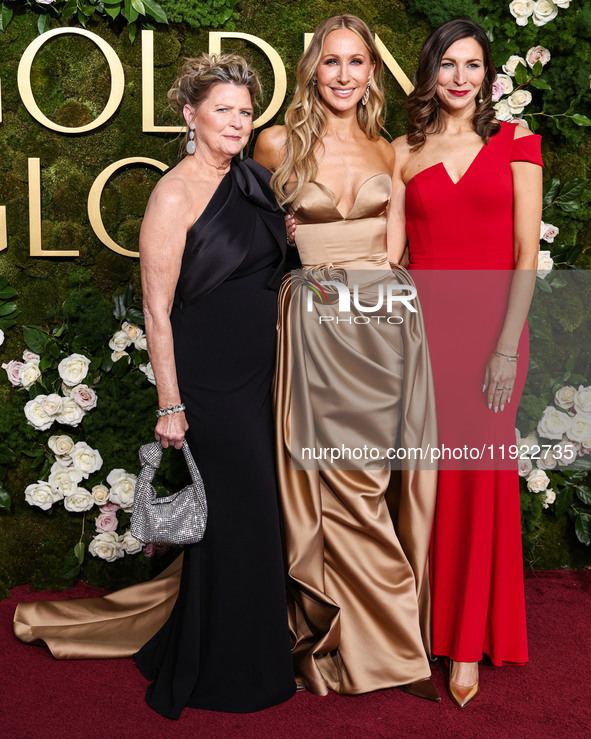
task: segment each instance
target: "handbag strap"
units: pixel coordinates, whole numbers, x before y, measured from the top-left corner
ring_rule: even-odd
[[[142,467],[141,475],[143,480],[148,483],[151,483],[158,468],[161,462],[163,454],[163,448],[160,441],[157,441],[141,446],[139,452],[139,456]],[[186,438],[183,440],[182,449],[189,472],[193,483],[200,488],[204,487],[201,475],[192,455]]]

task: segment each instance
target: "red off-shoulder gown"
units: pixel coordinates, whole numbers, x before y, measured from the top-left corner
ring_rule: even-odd
[[[488,409],[482,391],[484,368],[496,342],[505,313],[507,295],[514,266],[512,161],[524,161],[542,165],[539,135],[514,138],[516,124],[502,123],[500,131],[481,149],[460,181],[454,184],[442,162],[422,170],[406,184],[406,217],[411,269],[422,301],[435,383],[440,448],[467,445],[485,452],[480,460],[442,461],[431,551],[433,618],[433,653],[466,662],[479,661],[486,653],[494,664],[525,663],[528,659],[525,614],[520,521],[519,481],[516,461],[507,460],[509,446],[515,443],[515,414],[526,376],[528,360],[528,334],[526,325],[520,340],[518,370],[511,404],[496,415]],[[505,446],[505,460],[500,459]]]

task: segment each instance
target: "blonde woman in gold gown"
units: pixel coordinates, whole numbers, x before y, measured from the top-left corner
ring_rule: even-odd
[[[398,686],[420,697],[440,700],[430,678],[428,552],[435,498],[435,471],[410,469],[392,472],[388,462],[307,468],[301,463],[301,444],[322,440],[324,446],[417,447],[436,442],[431,377],[420,312],[406,316],[403,326],[377,322],[349,325],[310,313],[309,288],[331,280],[359,283],[370,301],[379,282],[413,285],[406,271],[388,264],[388,210],[394,166],[394,150],[380,134],[383,121],[382,62],[367,25],[354,15],[333,16],[319,26],[298,65],[296,92],[285,116],[286,126],[274,126],[260,133],[253,157],[274,172],[272,182],[279,202],[295,216],[295,238],[303,268],[287,276],[280,291],[278,357],[275,384],[275,404],[279,481],[287,558],[289,614],[296,679],[315,694],[337,693],[354,694]],[[320,315],[332,307],[314,303]]]

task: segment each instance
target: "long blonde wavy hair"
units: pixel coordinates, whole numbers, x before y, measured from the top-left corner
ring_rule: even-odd
[[[357,121],[369,140],[377,141],[384,124],[383,62],[368,26],[359,17],[349,14],[330,17],[318,26],[308,47],[298,62],[296,74],[296,88],[293,99],[285,114],[286,139],[285,148],[285,157],[271,179],[271,184],[281,205],[287,205],[298,196],[305,184],[316,177],[318,165],[315,153],[316,145],[321,142],[326,130],[326,117],[324,105],[314,82],[316,71],[321,58],[324,41],[328,34],[338,29],[347,29],[357,34],[368,49],[371,61],[375,66],[370,79],[369,98],[365,107],[360,101],[357,106]],[[294,173],[296,185],[288,194],[283,189]]]

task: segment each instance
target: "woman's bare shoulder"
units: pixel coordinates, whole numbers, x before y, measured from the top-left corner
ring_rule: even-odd
[[[275,125],[261,131],[257,139],[253,157],[257,161],[268,169],[273,171],[278,167],[284,158],[285,146],[287,136],[286,131],[286,127],[282,125]]]

